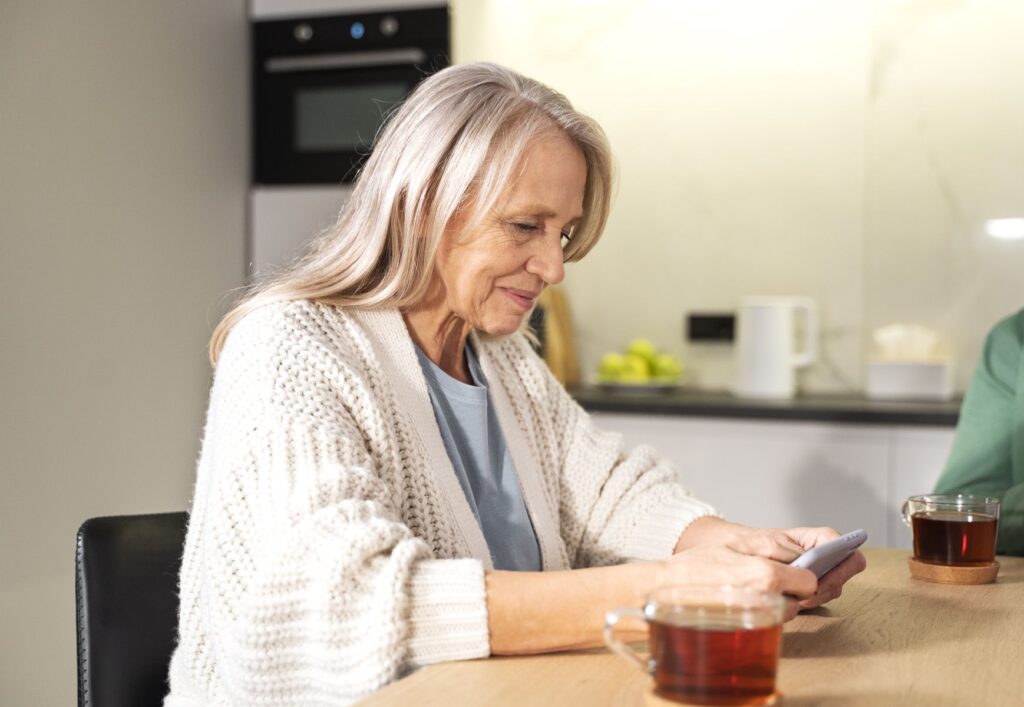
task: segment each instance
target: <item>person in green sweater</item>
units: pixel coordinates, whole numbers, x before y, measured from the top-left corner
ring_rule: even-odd
[[[961,410],[952,452],[935,490],[939,493],[958,492],[996,496],[1002,500],[997,543],[998,554],[1024,555],[1024,309],[1001,321],[993,328],[986,339],[982,357],[976,369]]]

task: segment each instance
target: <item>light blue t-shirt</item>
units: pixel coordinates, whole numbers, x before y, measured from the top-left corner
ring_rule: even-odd
[[[466,384],[447,374],[416,346],[416,350],[427,384],[433,409],[445,447],[465,495],[486,539],[494,567],[499,570],[540,571],[542,567],[539,543],[527,512],[516,472],[497,419],[487,388],[487,384],[472,347],[467,341],[466,356],[473,385]]]

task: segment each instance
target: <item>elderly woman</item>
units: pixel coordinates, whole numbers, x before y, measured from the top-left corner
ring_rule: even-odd
[[[746,584],[791,595],[791,614],[838,596],[843,583],[865,565],[858,552],[819,583],[811,572],[785,565],[803,550],[837,535],[832,529],[754,530],[726,522],[679,485],[675,470],[647,447],[624,452],[617,436],[598,431],[519,333],[541,290],[563,280],[565,263],[581,259],[595,246],[607,219],[611,187],[610,153],[602,130],[551,89],[500,67],[480,63],[449,68],[424,81],[383,130],[338,221],[296,266],[252,294],[220,323],[210,347],[216,367],[181,576],[180,640],[171,664],[169,705],[346,704],[380,687],[411,667],[448,660],[599,645],[604,611],[640,601],[658,585],[689,582]]]

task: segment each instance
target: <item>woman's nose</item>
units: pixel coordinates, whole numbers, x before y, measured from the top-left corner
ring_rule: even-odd
[[[548,285],[559,284],[564,278],[564,260],[561,242],[561,233],[557,232],[553,237],[549,235],[539,240],[537,250],[532,254],[526,265],[526,271],[539,277]]]

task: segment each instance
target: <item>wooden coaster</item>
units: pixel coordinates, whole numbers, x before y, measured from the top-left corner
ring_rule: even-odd
[[[656,695],[653,687],[645,691],[644,695],[645,699],[644,703],[645,707],[680,707],[681,704],[684,707],[700,707],[692,703],[679,702]],[[759,704],[763,706],[780,707],[784,705],[782,694],[776,691],[768,700]],[[749,705],[754,703],[744,702]]]
[[[991,565],[974,567],[968,566],[952,566],[931,564],[919,561],[909,556],[908,560],[911,576],[920,580],[946,584],[977,585],[991,583],[996,579],[1000,564],[994,561]]]

